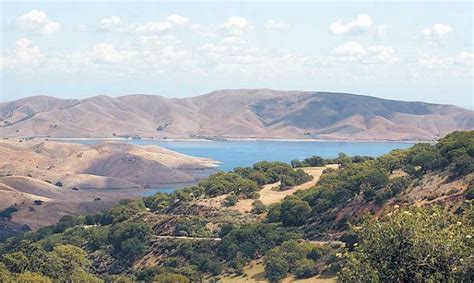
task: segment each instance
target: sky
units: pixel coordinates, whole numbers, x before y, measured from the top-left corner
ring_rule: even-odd
[[[473,109],[474,54],[473,49],[473,5],[470,1],[460,2],[388,2],[382,1],[358,2],[228,2],[72,1],[1,1],[1,78],[0,101],[9,101],[33,95],[46,95],[64,98],[84,98],[97,95],[155,94],[170,97],[194,96],[220,89],[255,88],[344,92],[374,96],[390,99],[452,104]]]

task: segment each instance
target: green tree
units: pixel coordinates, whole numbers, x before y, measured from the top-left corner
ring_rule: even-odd
[[[45,276],[40,273],[27,271],[27,272],[22,273],[18,274],[13,282],[20,283],[52,283],[52,280],[46,276]]]
[[[60,245],[55,247],[51,253],[52,257],[59,259],[62,265],[63,270],[68,276],[76,269],[88,269],[91,263],[87,258],[87,253],[82,249],[78,247],[72,245],[66,244],[68,245]]]
[[[125,257],[129,259],[134,259],[138,257],[143,254],[148,246],[150,235],[151,237],[151,231],[150,227],[146,224],[142,222],[124,222],[115,225],[110,229],[109,236],[109,240],[113,247],[115,252],[120,256]]]
[[[285,198],[281,205],[281,213],[280,220],[284,226],[299,226],[305,224],[307,219],[311,214],[312,210],[308,203],[294,196],[289,197]]]
[[[0,262],[0,282],[10,282],[8,281],[12,280],[12,275],[10,271],[8,270],[4,264]]]
[[[346,282],[465,282],[472,280],[473,269],[472,256],[474,250],[472,217],[455,216],[439,208],[414,208],[412,209],[396,209],[375,220],[369,219],[356,229],[359,238],[358,245],[353,252],[345,255],[345,262],[340,275],[341,281]]]
[[[104,281],[94,275],[89,273],[84,270],[80,268],[75,268],[77,269],[74,269],[69,277],[70,282],[80,282],[95,283],[99,283]]]
[[[25,271],[28,265],[28,259],[24,254],[24,253],[20,251],[21,252],[16,252],[10,253],[3,255],[2,260],[4,264],[11,272],[18,273]]]
[[[392,174],[394,170],[400,168],[401,166],[400,160],[394,156],[390,154],[387,154],[382,156],[377,159],[380,164],[391,174]]]
[[[289,270],[289,267],[287,262],[286,259],[281,256],[279,256],[275,255],[266,259],[265,266],[265,278],[266,278],[271,282],[277,282],[282,279],[285,278]]]

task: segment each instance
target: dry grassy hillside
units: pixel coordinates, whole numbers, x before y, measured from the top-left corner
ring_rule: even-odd
[[[95,213],[111,207],[121,199],[136,198],[143,194],[144,188],[170,185],[178,183],[186,184],[195,182],[204,169],[209,169],[215,167],[215,162],[208,159],[188,156],[155,146],[137,147],[132,145],[110,142],[90,146],[48,141],[31,141],[2,140],[0,144],[0,206],[0,210],[13,206],[18,209],[11,221],[14,224],[26,224],[32,229],[56,223],[64,215],[75,215]]]
[[[266,89],[243,89],[241,90],[222,90],[196,97],[173,99],[151,95],[131,95],[115,98],[104,96],[97,96],[81,100],[63,100],[44,96],[27,98],[7,103],[0,104],[0,136],[23,137],[35,136],[66,137],[105,137],[186,138],[200,137],[209,138],[267,138],[379,140],[435,140],[455,130],[467,130],[474,129],[474,115],[472,111],[448,105],[439,105],[420,102],[406,102],[381,99],[373,97],[340,93],[289,91],[278,91]]]

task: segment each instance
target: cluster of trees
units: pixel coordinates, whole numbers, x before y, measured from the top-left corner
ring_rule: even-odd
[[[283,226],[287,227],[296,226],[300,226],[306,223],[308,219],[312,213],[312,209],[310,205],[305,201],[296,196],[287,196],[283,201],[283,202],[271,205],[267,217],[267,221],[271,223],[281,222]]]
[[[295,240],[291,240],[285,242],[269,251],[265,258],[265,277],[271,282],[277,282],[282,279],[287,277],[289,273],[299,279],[312,277],[320,273],[322,273],[334,275],[340,268],[335,255],[343,250],[340,248],[334,248],[327,244],[325,245],[317,245],[306,242],[299,242]]]
[[[318,167],[323,166],[329,164],[337,164],[344,165],[350,163],[360,163],[364,162],[368,160],[372,160],[375,158],[368,156],[363,156],[357,155],[353,156],[349,156],[343,153],[339,153],[337,158],[325,159],[319,156],[314,156],[306,158],[303,160],[293,159],[290,163],[293,168],[310,167]]]
[[[263,185],[272,183],[281,182],[280,188],[284,189],[310,181],[312,177],[300,169],[295,169],[287,163],[262,161],[255,164],[251,167],[238,167],[230,172],[219,172],[210,176],[206,179],[200,182],[195,186],[185,188],[177,190],[171,194],[159,193],[144,199],[145,206],[153,211],[165,212],[173,205],[183,202],[187,202],[193,199],[207,197],[214,197],[226,194],[230,196],[224,201],[224,205],[231,206],[237,203],[238,199],[245,198],[259,198],[258,191]]]
[[[339,275],[341,282],[466,282],[471,282],[474,278],[474,271],[472,259],[472,254],[474,250],[474,242],[472,238],[474,232],[472,204],[469,210],[462,215],[454,215],[441,208],[428,208],[396,209],[377,219],[369,219],[355,229],[358,240],[353,252],[345,253],[343,267]]]
[[[16,207],[12,206],[9,207],[0,212],[0,218],[6,219],[9,220],[11,219],[11,214],[19,210]]]
[[[251,167],[239,167],[234,169],[234,172],[245,178],[255,181],[259,186],[272,183],[281,182],[280,187],[283,189],[304,183],[312,179],[312,177],[300,169],[295,170],[292,166],[286,163],[280,162],[273,162],[263,161],[255,164]]]
[[[76,282],[101,282],[101,280],[91,273],[89,271],[91,263],[87,257],[87,252],[77,246],[69,245],[60,245],[56,246],[50,251],[45,250],[40,244],[27,241],[23,241],[11,251],[2,255],[0,262],[0,281],[5,282],[52,282],[52,280]]]

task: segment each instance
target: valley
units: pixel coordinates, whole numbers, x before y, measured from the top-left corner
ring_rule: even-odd
[[[75,216],[63,216],[56,225],[41,228],[34,232],[28,232],[0,243],[0,253],[6,266],[3,274],[16,273],[14,257],[22,257],[27,269],[54,278],[55,274],[35,265],[36,251],[48,255],[62,249],[76,249],[75,254],[82,254],[84,265],[77,265],[72,274],[64,269],[65,276],[90,282],[113,281],[182,282],[332,282],[336,279],[351,282],[372,276],[376,278],[388,278],[392,276],[419,276],[462,279],[470,278],[471,270],[470,257],[474,248],[471,236],[474,230],[472,223],[474,132],[453,132],[435,144],[419,143],[407,149],[396,149],[379,157],[338,155],[334,158],[309,157],[302,160],[294,159],[291,163],[262,161],[248,167],[239,167],[227,172],[217,172],[193,185],[177,190],[170,194],[160,193],[133,200],[124,200],[104,212]],[[456,266],[446,273],[439,273],[439,267],[406,271],[403,264],[388,269],[381,262],[390,262],[394,256],[418,264],[424,263],[427,251],[438,266]],[[15,219],[17,211],[6,209],[1,214]],[[52,257],[46,260],[46,266],[55,263]],[[371,266],[374,271],[367,271],[359,266]]]

